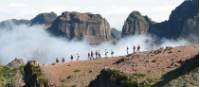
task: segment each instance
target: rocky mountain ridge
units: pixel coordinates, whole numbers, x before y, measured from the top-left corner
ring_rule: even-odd
[[[147,33],[149,33],[156,36],[160,38],[167,38],[171,39],[184,38],[191,41],[192,42],[198,43],[199,29],[199,16],[198,18],[199,10],[198,12],[199,6],[199,0],[186,0],[180,5],[172,11],[168,20],[158,23],[156,23],[152,21],[146,16],[142,16],[139,12],[135,11],[132,12],[126,20],[123,27],[122,32],[122,37],[124,36],[128,36],[136,34]]]
[[[39,14],[30,20],[21,20],[13,19],[7,20],[0,22],[0,27],[13,27],[13,25],[17,25],[24,24],[32,26],[33,25],[45,25],[46,28],[52,35],[64,37],[68,39],[69,40],[75,39],[76,40],[86,40],[90,43],[93,44],[97,44],[102,43],[102,42],[111,40],[116,37],[112,37],[111,32],[110,23],[109,25],[108,21],[99,14],[86,13],[74,12],[66,12],[68,11],[64,12],[61,15],[57,16],[54,12],[44,13]]]
[[[199,7],[199,3],[198,5],[199,0],[186,0],[171,12],[171,13],[168,20],[158,23],[151,20],[148,16],[144,16],[138,11],[134,11],[130,13],[130,14],[124,23],[121,34],[115,30],[111,29],[112,26],[109,25],[108,21],[99,14],[86,13],[74,12],[64,12],[60,15],[58,16],[53,12],[46,13],[42,13],[34,17],[34,18],[30,20],[26,20],[20,19],[22,20],[13,19],[0,22],[0,27],[13,27],[10,25],[15,24],[20,25],[18,24],[36,25],[38,24],[45,25],[47,30],[48,31],[53,35],[67,38],[69,40],[73,39],[78,40],[86,40],[93,44],[96,44],[101,43],[105,41],[116,40],[121,39],[121,37],[132,36],[132,35],[141,34],[145,34],[147,33],[157,37],[160,38],[176,39],[183,38],[192,42],[198,43],[199,29],[199,15],[198,17],[199,11],[198,12]]]
[[[57,36],[60,36],[65,37],[69,39],[76,39],[80,40],[85,39],[92,43],[99,43],[105,41],[111,40],[111,29],[109,24],[106,19],[101,16],[102,15],[96,14],[87,13],[71,12],[64,12],[59,16],[58,16],[54,22],[53,22],[51,27],[48,30],[53,34]]]

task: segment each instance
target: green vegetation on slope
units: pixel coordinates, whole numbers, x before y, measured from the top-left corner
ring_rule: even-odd
[[[15,85],[18,79],[19,79],[21,78],[17,77],[17,75],[21,77],[23,73],[23,66],[21,66],[18,68],[13,68],[6,66],[0,66],[0,87],[5,87],[9,85]]]

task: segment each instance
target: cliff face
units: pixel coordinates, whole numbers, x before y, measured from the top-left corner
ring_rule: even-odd
[[[57,36],[63,36],[68,38],[69,39],[80,39],[78,40],[84,39],[88,40],[90,42],[94,43],[98,43],[103,41],[110,40],[111,38],[111,31],[109,23],[103,18],[98,14],[83,13],[73,12],[63,12],[62,15],[61,15],[54,21],[52,25],[49,29],[49,31],[53,34]]]
[[[129,15],[124,24],[122,31],[122,37],[136,34],[149,33],[153,35],[155,35],[161,38],[169,38],[173,39],[180,38],[184,38],[189,40],[193,42],[198,42],[199,28],[199,16],[198,18],[199,10],[198,12],[199,7],[198,0],[187,0],[183,2],[183,3],[173,10],[168,20],[160,23],[156,23],[152,21],[146,16],[140,16],[142,15],[138,13],[140,12],[133,12]]]
[[[147,32],[149,28],[149,24],[146,18],[139,13],[140,12],[134,11],[128,16],[128,18],[126,20],[122,29],[122,37],[127,36],[128,36],[136,34],[142,34]]]
[[[97,44],[106,41],[113,39],[111,38],[116,38],[116,32],[113,32],[115,36],[112,37],[111,30],[110,26],[106,19],[101,16],[102,15],[96,14],[87,13],[71,12],[64,12],[59,16],[58,16],[53,12],[49,12],[51,13],[40,13],[30,20],[22,20],[12,19],[0,22],[0,27],[13,27],[13,24],[16,25],[24,24],[29,25],[45,25],[46,29],[52,34],[58,36],[66,37],[67,39],[72,40],[70,39],[80,40],[84,39],[88,41],[92,44]]]
[[[190,40],[194,42],[198,42],[199,30],[199,16],[194,16],[194,17],[186,19],[186,21],[184,21],[183,26],[182,32],[180,33],[180,37],[182,37]]]
[[[192,0],[188,1],[189,0],[185,1],[174,10],[172,12],[170,16],[169,20],[164,22],[158,23],[152,26],[149,32],[160,37],[173,38],[185,38],[193,42],[198,42],[198,38],[199,32],[198,34],[199,28],[199,21],[198,17],[199,11],[198,12],[199,7],[198,0]]]

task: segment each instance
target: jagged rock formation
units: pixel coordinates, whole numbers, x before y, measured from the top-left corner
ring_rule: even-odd
[[[199,28],[199,18],[198,16],[199,12],[198,8],[199,10],[199,0],[186,0],[174,10],[172,12],[169,18],[169,20],[161,22],[162,23],[156,23],[152,21],[151,20],[151,19],[146,16],[143,17],[139,12],[135,11],[131,13],[125,22],[122,31],[122,37],[125,36],[133,35],[135,34],[150,33],[159,37],[160,38],[170,38],[174,39],[179,38],[184,38],[189,40],[193,42],[198,42]]]
[[[71,12],[63,12],[62,15],[61,15],[54,21],[52,25],[48,30],[53,34],[57,36],[61,36],[66,37],[69,39],[79,39],[77,40],[85,39],[92,43],[98,43],[104,41],[110,40],[111,38],[111,31],[109,23],[100,15],[98,14],[85,13]]]
[[[50,26],[52,22],[56,19],[57,15],[56,13],[52,12],[48,13],[43,13],[39,14],[31,20],[31,24],[33,25],[38,24],[43,24],[47,26]]]
[[[199,28],[199,21],[198,17],[199,11],[198,12],[199,7],[198,0],[186,0],[174,10],[172,12],[168,21],[166,21],[153,25],[150,30],[150,33],[154,34],[160,37],[173,38],[185,38],[190,40],[194,42],[198,42]]]
[[[21,59],[19,59],[15,58],[14,60],[7,64],[7,66],[15,68],[19,67],[23,65],[24,65],[24,61]]]
[[[133,35],[136,34],[142,34],[147,32],[149,28],[149,24],[147,19],[148,18],[143,16],[137,11],[133,11],[128,17],[126,20],[122,29],[122,37],[127,36]]]
[[[92,44],[96,44],[101,43],[101,42],[110,40],[113,38],[118,38],[118,33],[114,32],[111,34],[111,29],[109,24],[105,18],[98,14],[85,13],[71,12],[63,12],[62,15],[58,16],[53,12],[49,12],[51,13],[43,13],[39,14],[32,19],[30,20],[19,20],[13,19],[0,22],[0,27],[14,27],[11,25],[18,25],[22,24],[31,25],[45,25],[46,29],[48,29],[49,32],[54,35],[59,36],[65,37],[70,40],[73,39],[80,40],[85,39],[91,43]],[[113,35],[115,36],[112,37],[112,34]]]

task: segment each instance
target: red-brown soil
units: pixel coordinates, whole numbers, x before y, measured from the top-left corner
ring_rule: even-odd
[[[129,55],[123,56],[104,58],[96,60],[73,61],[71,62],[61,63],[53,65],[52,64],[46,65],[41,65],[42,70],[43,72],[51,83],[53,83],[58,86],[65,86],[70,87],[74,85],[76,85],[76,87],[83,87],[87,86],[90,82],[92,79],[93,81],[103,68],[110,68],[120,70],[128,74],[131,73],[141,73],[145,74],[149,78],[159,79],[161,76],[171,70],[175,69],[180,66],[183,62],[189,59],[195,55],[199,53],[199,46],[197,45],[192,45],[188,46],[183,46],[172,48],[162,48],[157,50],[145,52],[137,52]]]

